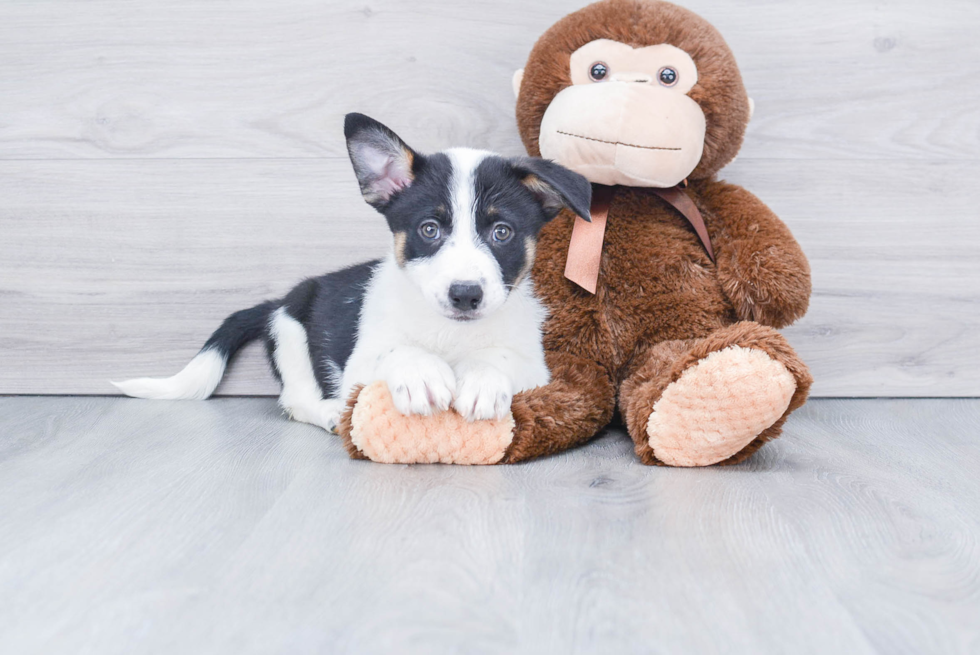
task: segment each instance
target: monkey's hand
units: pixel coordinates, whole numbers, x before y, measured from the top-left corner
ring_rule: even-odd
[[[759,199],[740,187],[719,182],[708,182],[695,186],[695,191],[709,212],[709,229],[715,251],[718,276],[724,291],[732,303],[739,319],[754,321],[777,328],[791,324],[806,312],[811,291],[810,267],[800,247],[785,224]]]

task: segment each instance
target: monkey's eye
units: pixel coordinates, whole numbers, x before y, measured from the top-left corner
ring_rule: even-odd
[[[660,83],[664,86],[672,86],[676,84],[678,80],[678,74],[675,69],[669,67],[665,67],[660,69],[658,76]]]
[[[423,238],[430,240],[434,240],[440,237],[440,227],[438,223],[434,221],[425,221],[419,228],[419,232]]]
[[[600,81],[605,78],[608,72],[608,66],[602,62],[594,62],[589,69],[589,76],[594,81]]]
[[[501,243],[505,242],[511,238],[513,232],[509,225],[499,223],[493,227],[493,237],[494,241]]]

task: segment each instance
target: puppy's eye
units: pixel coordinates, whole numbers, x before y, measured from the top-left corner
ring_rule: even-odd
[[[493,237],[494,241],[501,243],[510,239],[512,235],[512,230],[508,225],[500,223],[494,226],[493,233]]]
[[[434,240],[439,238],[441,232],[439,224],[434,221],[425,221],[419,228],[419,232],[422,237],[428,240]]]
[[[594,62],[589,69],[589,76],[594,81],[600,81],[605,78],[608,72],[608,66],[602,62]]]
[[[664,67],[659,71],[658,78],[660,82],[663,86],[672,86],[676,84],[678,80],[678,74],[675,69],[668,67]]]

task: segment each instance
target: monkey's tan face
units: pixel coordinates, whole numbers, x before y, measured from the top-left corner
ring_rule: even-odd
[[[687,94],[697,82],[697,68],[689,55],[678,48],[665,44],[635,49],[617,41],[602,39],[587,43],[572,54],[570,60],[572,86],[561,91],[548,106],[541,123],[539,143],[541,155],[583,175],[594,183],[654,187],[670,187],[682,182],[695,168],[702,157],[706,124],[702,109]]]

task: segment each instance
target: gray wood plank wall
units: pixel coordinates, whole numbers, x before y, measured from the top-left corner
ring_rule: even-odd
[[[172,372],[183,366],[226,313],[283,292],[301,278],[382,253],[389,239],[382,219],[361,202],[343,150],[342,115],[354,109],[376,116],[424,151],[465,144],[518,155],[510,79],[541,31],[583,2],[519,2],[244,0],[143,2],[50,0],[0,3],[0,393],[111,393],[106,379]],[[790,224],[812,261],[816,289],[809,315],[786,333],[815,371],[817,396],[913,396],[980,395],[980,41],[980,4],[974,0],[790,2],[693,0],[684,3],[719,27],[736,53],[757,108],[742,155],[722,176],[755,192]],[[247,349],[219,391],[226,394],[269,394],[277,391],[256,347]]]

